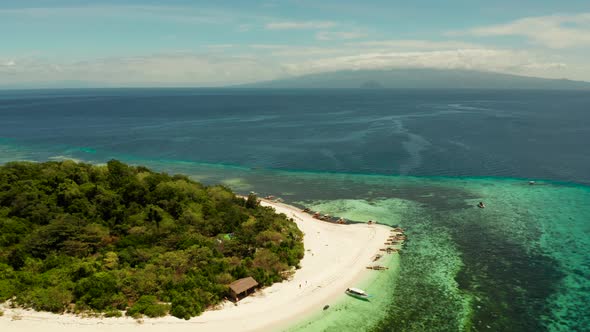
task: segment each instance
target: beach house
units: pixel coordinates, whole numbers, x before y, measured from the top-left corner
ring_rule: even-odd
[[[248,296],[258,286],[258,282],[254,278],[250,277],[239,279],[233,282],[229,285],[231,298],[235,300],[236,302],[240,300],[240,295],[243,299],[243,297]]]

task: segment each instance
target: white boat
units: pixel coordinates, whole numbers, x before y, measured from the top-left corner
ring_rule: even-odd
[[[363,290],[355,288],[347,288],[345,292],[347,295],[360,299],[365,300],[369,300],[370,295],[369,295]]]

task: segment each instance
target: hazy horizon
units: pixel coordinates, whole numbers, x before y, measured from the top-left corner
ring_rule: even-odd
[[[361,4],[350,1],[257,1],[211,4],[204,1],[173,0],[163,5],[151,0],[103,1],[99,4],[84,4],[76,1],[6,0],[0,6],[0,28],[11,38],[5,38],[0,56],[0,88],[49,87],[65,82],[96,87],[215,87],[278,79],[316,73],[348,70],[418,68],[475,70],[544,78],[590,81],[590,65],[586,58],[590,50],[590,5],[587,1],[573,0],[562,2],[525,0],[517,4],[504,0],[491,3],[476,3],[453,0],[443,4],[430,0],[408,3],[397,1],[373,1]]]
[[[44,83],[24,83],[20,85],[0,85],[0,90],[49,90],[72,89],[245,89],[352,89],[363,88],[363,83],[377,83],[371,89],[421,89],[494,90],[514,89],[535,90],[577,90],[590,88],[590,81],[562,79],[549,79],[531,76],[518,75],[487,71],[438,69],[424,68],[401,68],[399,69],[365,70],[344,70],[314,73],[305,75],[280,77],[274,79],[249,82],[240,84],[210,85],[178,84],[173,82],[159,84],[155,83],[128,85],[120,84],[108,85],[98,82],[76,81],[57,81]],[[346,81],[341,81],[343,76],[352,76]],[[408,83],[407,79],[412,79],[412,84]]]

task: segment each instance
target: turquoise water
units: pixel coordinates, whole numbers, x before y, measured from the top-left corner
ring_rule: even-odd
[[[329,303],[330,307],[309,317],[286,329],[285,332],[330,331],[361,331],[376,328],[378,323],[387,317],[391,298],[395,292],[395,288],[397,284],[396,280],[398,275],[400,259],[398,255],[385,255],[379,262],[380,265],[387,266],[390,270],[382,271],[371,271],[367,279],[355,286],[364,290],[371,295],[370,301],[364,301],[349,297],[345,295],[335,303]]]
[[[586,257],[590,249],[590,154],[586,153],[590,139],[589,95],[586,91],[364,90],[115,89],[91,90],[25,91],[0,91],[0,163],[16,160],[38,161],[72,159],[102,164],[113,158],[167,172],[188,174],[198,181],[223,184],[240,193],[255,192],[283,197],[286,202],[363,222],[370,219],[405,228],[410,238],[398,259],[390,262],[394,267],[363,286],[376,295],[375,302],[363,303],[346,298],[293,327],[291,331],[343,330],[374,331],[581,331],[590,326],[590,260]],[[528,179],[553,179],[528,185]],[[474,207],[480,201],[487,203],[485,210]]]
[[[339,331],[343,330],[408,331],[492,330],[497,331],[563,331],[582,330],[589,325],[590,264],[586,256],[590,248],[590,188],[585,186],[538,181],[535,186],[522,179],[417,177],[279,171],[168,160],[147,160],[120,156],[123,161],[141,164],[172,173],[184,173],[206,183],[223,183],[241,193],[255,191],[262,195],[271,194],[282,197],[290,203],[361,222],[371,219],[390,225],[399,225],[405,228],[409,238],[400,257],[389,261],[390,270],[376,273],[377,278],[360,285],[376,296],[374,301],[366,303],[345,297],[325,312],[318,313],[292,327],[288,331]],[[0,159],[34,159],[36,154],[3,143]],[[487,204],[484,210],[475,206],[480,200]],[[56,159],[68,157],[60,154]]]

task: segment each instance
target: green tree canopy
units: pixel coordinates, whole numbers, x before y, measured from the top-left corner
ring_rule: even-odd
[[[304,254],[301,231],[284,215],[277,215],[272,209],[260,206],[254,194],[243,200],[223,186],[205,186],[184,176],[153,172],[144,167],[133,167],[112,159],[105,167],[69,161],[40,163],[12,162],[0,167],[0,301],[12,299],[21,306],[54,312],[94,310],[116,317],[122,309],[134,317],[145,315],[156,317],[168,314],[187,319],[222,301],[228,292],[227,285],[236,279],[251,275],[263,286],[282,280],[285,271],[297,265]]]

